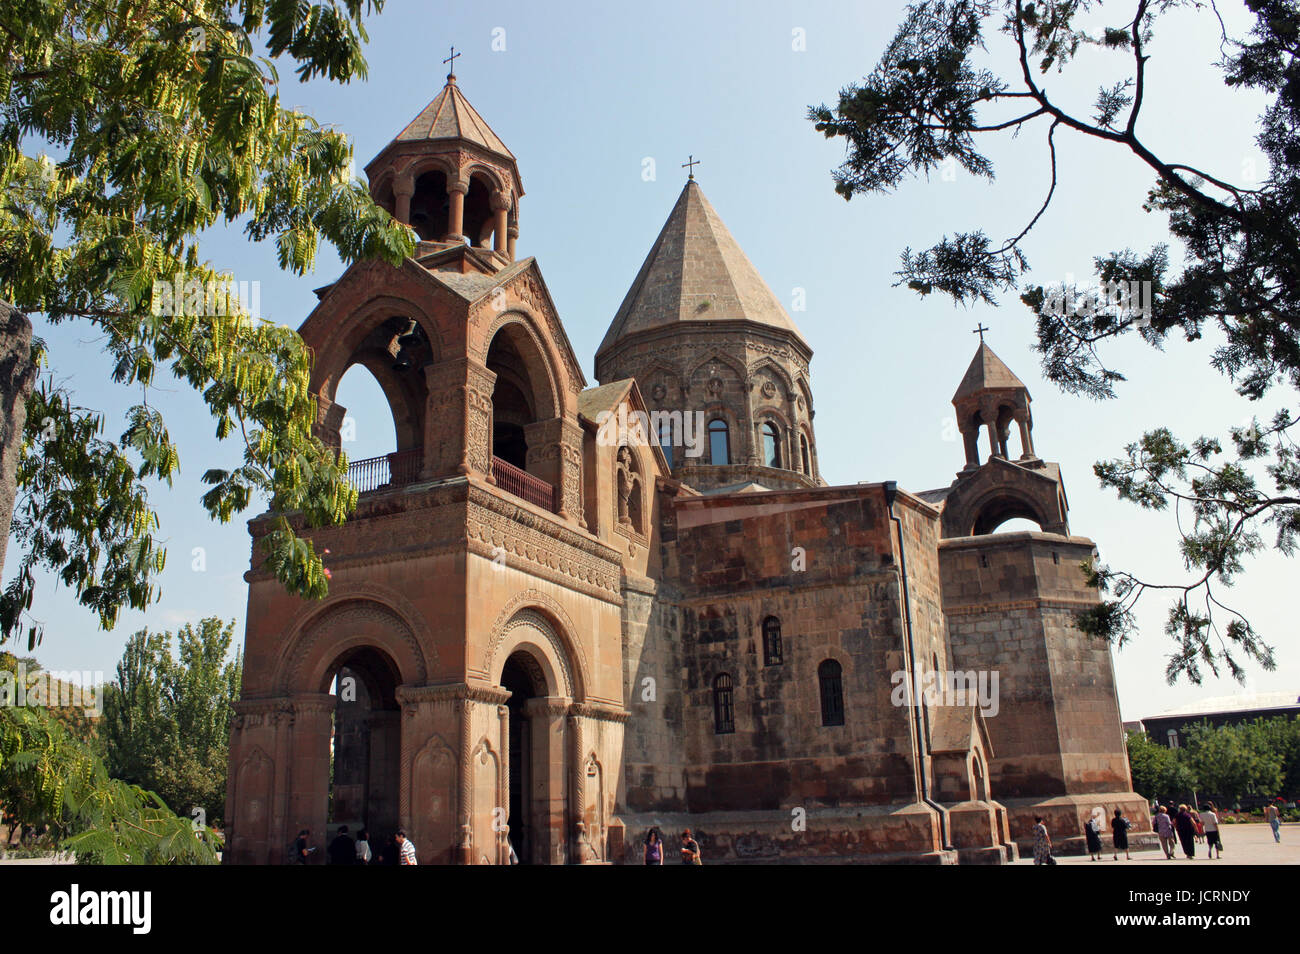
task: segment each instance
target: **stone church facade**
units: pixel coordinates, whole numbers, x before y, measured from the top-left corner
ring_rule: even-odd
[[[264,569],[258,542],[282,517],[268,513],[253,520],[243,688],[231,733],[227,862],[278,863],[301,827],[320,845],[339,823],[384,835],[405,827],[423,863],[502,864],[514,849],[524,863],[639,863],[645,831],[694,829],[709,861],[880,861],[997,863],[1013,859],[1040,813],[1059,842],[1076,836],[1095,806],[1122,807],[1140,831],[1149,826],[1145,801],[1132,792],[1108,646],[1074,629],[1073,614],[1097,601],[1080,572],[1094,545],[1070,533],[1062,475],[1034,451],[1029,391],[982,342],[953,399],[967,457],[957,480],[938,491],[911,492],[890,482],[827,486],[818,464],[809,346],[693,180],[688,181],[595,355],[596,385],[586,380],[534,259],[516,257],[522,182],[515,158],[449,78],[440,95],[365,168],[374,198],[421,239],[402,266],[357,262],[319,295],[300,332],[313,351],[318,436],[341,448],[338,380],[357,363],[376,377],[394,414],[395,452],[350,465],[361,500],[346,525],[307,531],[331,568],[330,596],[316,603],[289,596]],[[993,707],[970,693],[902,690],[946,683],[948,676],[998,678]],[[1042,532],[994,533],[1011,517],[1029,517]]]

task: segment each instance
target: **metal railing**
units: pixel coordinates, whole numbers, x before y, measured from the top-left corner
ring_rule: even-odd
[[[413,482],[418,478],[423,462],[423,447],[419,447],[350,462],[348,468],[348,480],[361,493],[399,486]]]
[[[545,481],[515,466],[500,458],[492,456],[492,474],[499,488],[525,501],[552,512],[558,512],[559,507],[557,488]]]

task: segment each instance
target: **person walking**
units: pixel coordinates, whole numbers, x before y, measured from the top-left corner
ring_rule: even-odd
[[[370,843],[369,833],[367,828],[362,828],[358,835],[355,847],[355,863],[359,865],[368,865],[372,862],[373,855]]]
[[[294,855],[293,864],[304,865],[308,864],[310,856],[316,849],[309,845],[310,829],[305,828],[300,831],[294,845]]]
[[[1203,826],[1206,840],[1207,852],[1210,858],[1215,858],[1214,852],[1217,848],[1218,858],[1222,857],[1222,846],[1219,822],[1216,807],[1213,802],[1208,802],[1205,811],[1201,813],[1201,819]]]
[[[681,846],[680,851],[682,864],[691,865],[702,865],[700,847],[693,837],[690,829],[685,829],[681,835]]]
[[[1121,808],[1116,807],[1111,823],[1114,852],[1114,860],[1118,860],[1118,850],[1125,850],[1126,860],[1131,860],[1128,843],[1128,833],[1131,823],[1123,816]]]
[[[1185,855],[1189,859],[1194,859],[1195,849],[1195,828],[1188,805],[1179,805],[1179,810],[1175,822],[1177,834]]]
[[[1161,847],[1167,859],[1172,860],[1174,856],[1176,843],[1174,822],[1170,817],[1168,807],[1161,805],[1153,819],[1153,826],[1158,836]]]
[[[1197,844],[1202,844],[1205,832],[1201,816],[1199,811],[1193,807],[1190,811],[1195,831],[1195,839]]]
[[[1056,863],[1051,854],[1051,841],[1050,836],[1041,816],[1036,816],[1033,831],[1034,842],[1033,847],[1034,865],[1051,865]]]
[[[1099,824],[1096,814],[1088,819],[1084,826],[1087,846],[1090,856],[1090,861],[1100,860],[1103,849]]]
[[[1265,816],[1271,828],[1276,843],[1280,843],[1280,814],[1278,809],[1276,803],[1269,803],[1266,809]]]
[[[663,843],[656,828],[651,828],[647,834],[643,848],[643,862],[647,865],[657,865],[661,866],[664,864]]]
[[[338,830],[336,837],[330,844],[328,848],[329,864],[334,865],[352,865],[356,863],[356,846],[349,834],[349,829],[347,825],[342,825]]]
[[[399,865],[416,865],[418,864],[414,845],[407,836],[404,829],[398,829],[395,835],[395,840],[400,853],[399,860]]]

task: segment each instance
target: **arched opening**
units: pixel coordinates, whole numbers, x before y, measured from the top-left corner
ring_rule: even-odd
[[[450,204],[447,188],[447,176],[440,170],[431,170],[421,175],[416,179],[410,207],[410,224],[422,241],[440,241],[447,235],[449,222]]]
[[[492,188],[483,178],[476,174],[471,174],[469,188],[464,200],[463,223],[464,233],[470,244],[476,247],[491,247],[494,218],[490,200]]]
[[[800,433],[800,444],[802,471],[805,475],[811,476],[812,472],[809,446],[806,434]]]
[[[339,426],[340,446],[351,462],[388,455],[398,448],[395,416],[384,391],[375,375],[363,364],[354,364],[341,378],[336,390],[336,401],[347,409]]]
[[[329,757],[328,838],[332,838],[339,826],[347,825],[352,836],[368,828],[375,844],[380,845],[398,829],[400,801],[400,713],[395,691],[401,679],[396,666],[386,653],[371,647],[357,647],[340,656],[330,668],[330,693],[335,699]]]
[[[727,423],[721,419],[715,419],[708,425],[710,453],[710,464],[715,465],[724,465],[729,464],[729,431]]]
[[[495,337],[488,351],[487,368],[497,375],[493,395],[493,455],[522,470],[527,470],[527,440],[525,428],[538,420],[537,406],[528,368],[520,351],[520,341],[514,326],[506,326]]]
[[[971,535],[984,535],[996,532],[1014,532],[1023,530],[1042,531],[1044,523],[1030,504],[1019,498],[1005,495],[992,498],[981,506],[975,519]]]
[[[338,414],[338,445],[349,457],[349,478],[362,493],[416,480],[423,466],[424,423],[427,405],[427,387],[424,368],[432,358],[432,349],[422,328],[410,317],[393,316],[380,322],[358,343],[333,391],[332,401]]]
[[[1009,405],[1003,405],[998,408],[996,423],[996,437],[999,456],[1009,459],[1008,439],[1011,425],[1014,418],[1014,411]]]
[[[372,196],[377,204],[391,215],[396,215],[396,205],[392,179],[389,175],[372,191]]]
[[[530,700],[546,696],[545,678],[535,660],[526,652],[515,652],[506,660],[501,677],[501,686],[512,693],[507,702],[508,720],[508,835],[512,846],[521,863],[535,862],[536,829],[539,822],[544,823],[545,815],[538,812],[535,794],[538,788],[533,765],[535,722],[527,704]]]
[[[769,421],[762,426],[763,460],[765,466],[776,468],[781,467],[780,439],[779,429],[775,422]]]

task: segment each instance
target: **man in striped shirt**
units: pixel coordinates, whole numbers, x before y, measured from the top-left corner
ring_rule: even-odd
[[[415,849],[412,841],[409,840],[404,829],[399,829],[395,835],[395,839],[399,848],[399,865],[418,865]]]

